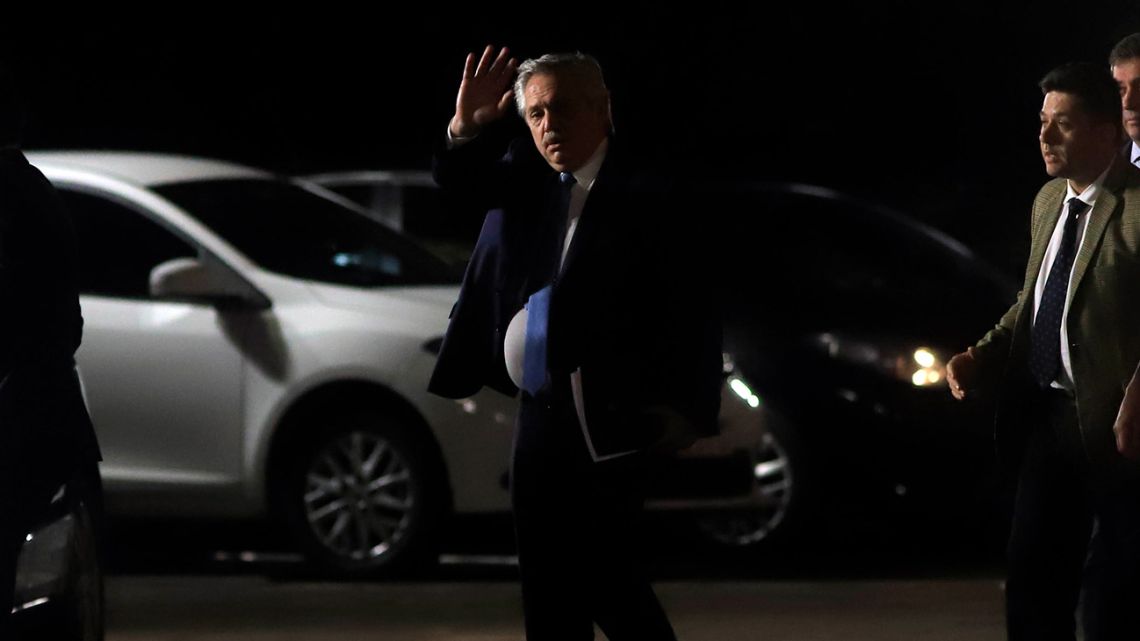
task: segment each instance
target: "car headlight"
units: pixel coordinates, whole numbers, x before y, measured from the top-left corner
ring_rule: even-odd
[[[756,395],[751,388],[737,373],[737,368],[733,358],[728,352],[722,353],[723,370],[722,369],[726,384],[731,390],[751,407],[755,409],[759,407],[761,403],[759,396]]]
[[[832,358],[872,368],[886,375],[917,387],[932,387],[945,385],[946,372],[945,361],[941,354],[932,347],[879,340],[858,339],[833,333],[823,333],[816,337],[818,345]]]

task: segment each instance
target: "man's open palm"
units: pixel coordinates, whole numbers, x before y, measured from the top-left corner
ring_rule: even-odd
[[[494,53],[493,47],[488,44],[476,66],[474,53],[468,53],[456,103],[456,113],[450,125],[451,135],[463,137],[474,136],[486,125],[503,117],[508,111],[513,95],[512,87],[517,66],[516,60],[510,57],[507,47],[501,48],[497,56],[492,57]]]

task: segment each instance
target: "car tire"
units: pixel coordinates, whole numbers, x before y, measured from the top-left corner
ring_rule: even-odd
[[[376,411],[357,411],[326,421],[327,427],[309,426],[290,449],[278,500],[291,536],[312,563],[321,570],[341,578],[391,576],[419,568],[435,558],[442,520],[449,510],[442,466],[431,439],[405,422]]]
[[[765,416],[765,432],[762,439],[749,453],[753,470],[753,494],[762,504],[750,508],[701,514],[696,520],[697,529],[704,540],[719,549],[733,551],[763,552],[778,549],[784,542],[795,539],[797,534],[803,531],[816,502],[813,476],[805,458],[802,443],[792,424],[779,414],[767,409]]]

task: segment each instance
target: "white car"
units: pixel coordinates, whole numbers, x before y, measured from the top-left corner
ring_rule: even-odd
[[[510,508],[505,481],[516,401],[489,390],[456,402],[428,394],[426,386],[457,290],[458,274],[412,242],[364,215],[348,201],[314,185],[235,164],[180,156],[134,153],[29,153],[29,158],[59,189],[75,221],[81,247],[81,301],[85,322],[83,342],[77,356],[105,460],[102,467],[108,514],[189,517],[278,517],[310,558],[347,575],[397,568],[430,556],[445,519],[452,514],[503,512]],[[702,494],[701,498],[660,502],[661,507],[701,510],[711,506],[762,511],[769,525],[786,503],[786,480],[769,465],[763,478]],[[724,436],[697,445],[689,456],[708,459],[745,448],[750,456],[779,460],[779,452],[764,447],[760,419],[736,384],[736,394],[726,391]]]

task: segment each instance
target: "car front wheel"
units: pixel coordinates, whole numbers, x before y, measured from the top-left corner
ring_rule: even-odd
[[[441,520],[447,509],[441,470],[425,438],[402,422],[374,412],[356,412],[323,430],[310,430],[291,453],[286,480],[282,490],[285,515],[292,534],[310,559],[341,577],[372,576],[409,569],[430,560],[433,554]]]
[[[752,486],[753,506],[704,514],[696,520],[700,531],[707,540],[717,545],[731,549],[769,549],[790,538],[802,528],[810,503],[811,487],[803,466],[802,447],[792,426],[779,415],[769,412],[766,417],[764,434],[749,454],[752,467]]]

